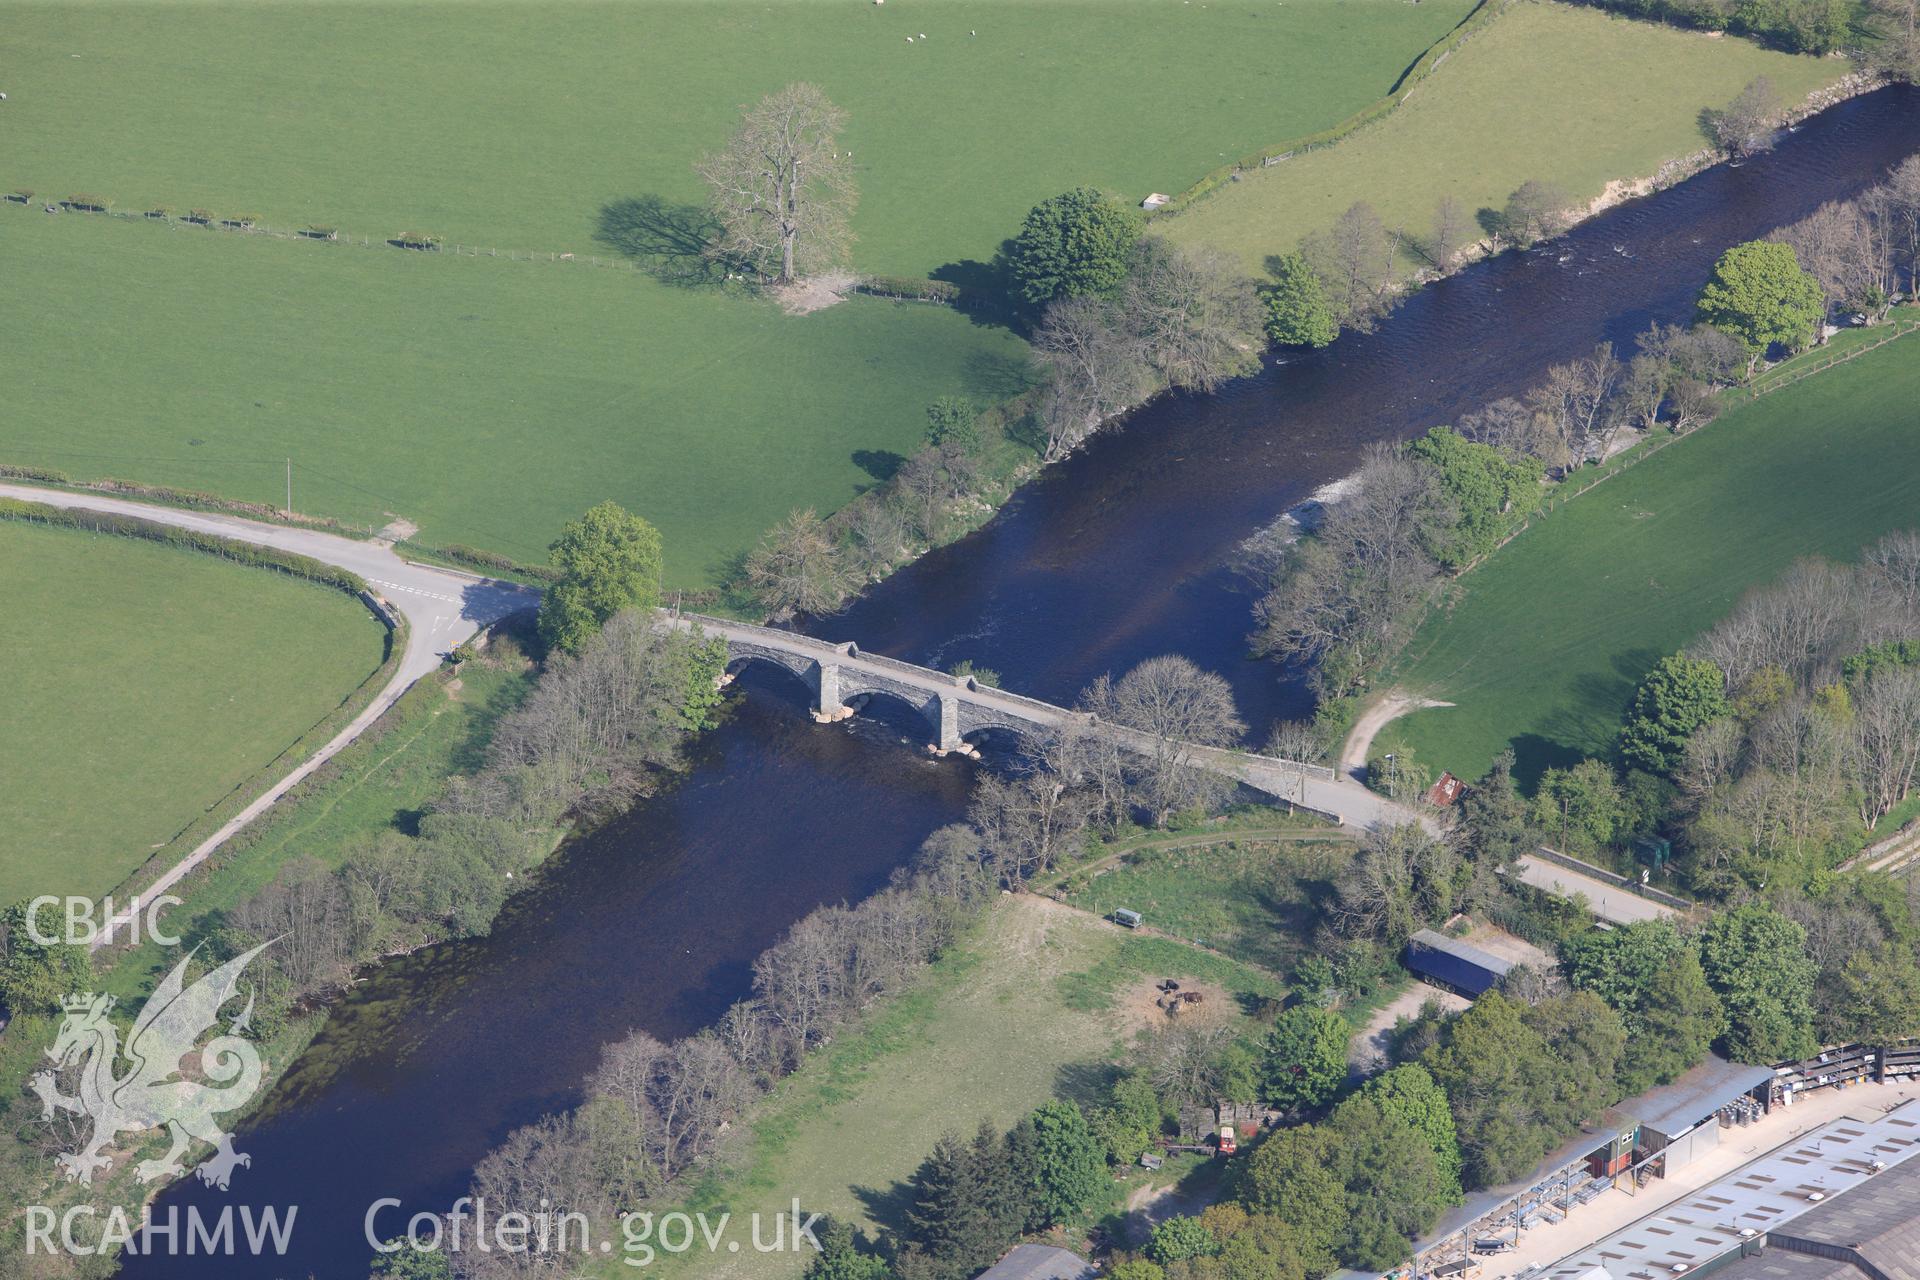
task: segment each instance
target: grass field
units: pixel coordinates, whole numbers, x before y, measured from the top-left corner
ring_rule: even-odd
[[[1123,1048],[1136,1026],[1117,1005],[1121,994],[1144,978],[1169,976],[1213,982],[1236,994],[1273,996],[1279,989],[1263,974],[1175,942],[1133,934],[1030,895],[999,900],[975,939],[939,963],[916,990],[888,1004],[874,1024],[840,1040],[808,1063],[768,1104],[743,1167],[700,1194],[700,1203],[727,1206],[739,1222],[756,1208],[770,1213],[797,1195],[808,1211],[824,1210],[868,1228],[897,1222],[900,1190],[946,1129],[970,1134],[983,1118],[1005,1127],[1050,1097],[1081,1095],[1102,1076],[1101,1065]],[[673,1274],[756,1277],[799,1273],[805,1258],[695,1254],[677,1262]]]
[[[362,605],[340,593],[271,572],[134,540],[0,521],[0,652],[6,655],[0,739],[5,821],[0,831],[0,903],[43,894],[105,894],[201,813],[252,777],[341,703],[382,661],[385,632]]]
[[[1112,865],[1070,877],[1068,902],[1101,917],[1120,907],[1141,911],[1148,926],[1279,974],[1291,974],[1311,936],[1318,914],[1312,898],[1350,854],[1351,844],[1324,828],[1317,832],[1288,832],[1290,838],[1259,835],[1174,837],[1120,856]]]
[[[1266,143],[1334,123],[1385,92],[1409,63],[1471,10],[1471,0],[1225,4],[1212,0],[889,0],[794,0],[778,5],[731,0],[574,0],[568,3],[138,4],[58,2],[11,5],[7,25],[6,184],[228,212],[252,212],[279,224],[322,222],[378,236],[414,228],[501,247],[590,251],[604,204],[647,195],[675,203],[701,198],[692,161],[724,140],[741,104],[798,79],[818,83],[851,117],[845,137],[861,169],[858,265],[867,271],[922,273],[948,261],[989,254],[1035,200],[1084,181],[1133,196],[1176,191],[1217,165]]]
[[[794,506],[838,507],[874,479],[868,468],[920,444],[928,401],[951,392],[991,400],[1023,385],[1025,354],[1017,339],[940,307],[862,299],[799,318],[768,304],[669,287],[635,274],[215,234],[119,220],[56,217],[0,205],[0,272],[36,306],[11,339],[10,413],[0,431],[0,460],[51,465],[75,475],[129,476],[278,504],[291,456],[296,507],[378,525],[392,512],[417,522],[427,543],[469,542],[538,562],[563,522],[612,497],[662,528],[670,586],[697,586]]]
[[[1636,683],[1658,658],[1677,650],[1724,615],[1748,588],[1771,580],[1797,556],[1817,554],[1844,561],[1884,531],[1920,525],[1920,438],[1913,407],[1920,402],[1920,339],[1908,337],[1740,408],[1561,507],[1460,581],[1452,611],[1428,620],[1395,678],[1413,690],[1457,703],[1457,708],[1424,710],[1394,724],[1376,741],[1376,752],[1410,747],[1428,767],[1476,778],[1508,744],[1518,753],[1522,778],[1531,781],[1542,768],[1609,751]]]
[[[700,190],[691,162],[723,141],[741,104],[797,78],[817,80],[851,115],[846,138],[862,167],[856,267],[911,274],[990,255],[1035,201],[1077,183],[1170,192],[1262,142],[1330,124],[1376,97],[1471,8],[1471,0],[1402,4],[1309,0],[1249,7],[1150,0],[739,3],[654,3],[285,5],[28,3],[8,13],[5,187],[108,195],[123,209],[203,207],[295,227],[318,221],[375,238],[421,229],[469,244],[601,254],[602,210],[621,201],[657,199],[668,212],[635,234],[673,241]],[[1003,399],[1024,377],[1022,344],[943,309],[858,301],[795,319],[764,303],[583,266],[437,257],[46,215],[15,203],[1,207],[0,270],[36,307],[15,333],[21,372],[0,438],[0,461],[165,482],[256,500],[280,493],[280,468],[293,457],[296,506],[362,523],[406,515],[428,543],[467,542],[537,561],[563,521],[602,498],[615,498],[663,528],[670,586],[700,586],[792,507],[838,508],[925,431],[924,406],[945,393]]]
[[[1555,3],[1517,4],[1457,51],[1387,119],[1337,144],[1255,172],[1158,226],[1176,241],[1212,243],[1236,253],[1257,272],[1267,255],[1291,250],[1304,235],[1324,227],[1356,200],[1369,201],[1387,224],[1425,235],[1440,197],[1451,194],[1469,211],[1502,206],[1510,192],[1529,179],[1548,181],[1582,204],[1601,194],[1609,181],[1650,175],[1666,161],[1706,146],[1697,121],[1702,108],[1723,106],[1754,76],[1765,75],[1793,102],[1850,71],[1849,63],[1770,52],[1746,40],[1706,36]]]

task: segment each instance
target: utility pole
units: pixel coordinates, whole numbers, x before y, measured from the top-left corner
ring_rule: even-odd
[[[289,519],[291,516],[291,462],[289,456],[286,461],[286,503],[284,513]]]

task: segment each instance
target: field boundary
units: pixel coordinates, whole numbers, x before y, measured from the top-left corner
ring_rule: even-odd
[[[1336,144],[1364,127],[1390,116],[1421,83],[1441,66],[1446,58],[1503,13],[1515,0],[1481,0],[1458,24],[1423,51],[1382,97],[1330,128],[1302,135],[1266,147],[1214,169],[1149,214],[1149,222],[1179,214],[1205,196],[1236,179],[1237,173],[1267,167],[1301,154]]]

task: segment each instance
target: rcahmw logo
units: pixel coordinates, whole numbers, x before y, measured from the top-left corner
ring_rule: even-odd
[[[260,1085],[262,1072],[258,1049],[243,1035],[253,1011],[253,995],[223,1033],[199,1047],[200,1036],[218,1020],[222,1006],[235,997],[241,972],[271,941],[231,959],[189,985],[184,974],[198,948],[184,956],[148,998],[134,1022],[123,1052],[118,1027],[109,1016],[114,997],[89,993],[70,995],[63,1001],[65,1016],[48,1055],[55,1065],[32,1076],[29,1085],[43,1103],[43,1120],[65,1110],[93,1123],[90,1135],[77,1149],[55,1157],[67,1179],[87,1185],[112,1162],[103,1151],[121,1134],[166,1128],[172,1142],[162,1157],[142,1160],[134,1168],[141,1183],[177,1177],[185,1171],[183,1159],[195,1139],[213,1146],[215,1152],[195,1171],[208,1184],[225,1190],[235,1168],[251,1164],[213,1117],[246,1105]],[[182,1079],[181,1060],[197,1047],[200,1079]]]
[[[225,1206],[209,1220],[196,1206],[188,1206],[184,1218],[177,1206],[170,1206],[156,1219],[150,1209],[143,1213],[137,1229],[124,1208],[116,1206],[102,1215],[91,1205],[75,1206],[58,1215],[51,1207],[35,1205],[26,1210],[26,1252],[86,1256],[97,1254],[228,1256],[242,1251],[253,1256],[286,1254],[298,1207],[288,1207],[283,1218],[276,1207]],[[99,1220],[98,1236],[88,1227]]]

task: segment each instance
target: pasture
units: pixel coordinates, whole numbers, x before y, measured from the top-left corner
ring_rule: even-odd
[[[143,541],[0,521],[0,651],[7,655],[0,737],[5,822],[0,831],[0,904],[43,894],[103,895],[212,806],[267,768],[285,772],[283,753],[346,699],[382,663],[385,631],[359,602],[337,592],[272,572]]]
[[[1393,115],[1333,145],[1252,173],[1156,226],[1176,241],[1210,243],[1236,254],[1257,273],[1268,255],[1291,251],[1305,235],[1325,228],[1356,200],[1369,202],[1387,225],[1420,236],[1428,233],[1438,201],[1449,194],[1461,202],[1470,220],[1477,210],[1500,208],[1513,190],[1532,178],[1550,182],[1581,206],[1601,195],[1611,180],[1652,176],[1664,163],[1707,146],[1698,121],[1703,108],[1723,106],[1752,78],[1765,74],[1785,99],[1795,101],[1848,73],[1847,62],[1772,52],[1741,38],[1717,38],[1556,3],[1517,4],[1448,57]]]
[[[0,206],[0,271],[37,304],[12,341],[17,364],[0,460],[175,484],[278,505],[290,456],[296,508],[378,527],[393,513],[414,520],[429,545],[462,541],[538,563],[563,522],[612,497],[662,528],[669,586],[697,587],[794,506],[838,507],[922,440],[927,402],[951,392],[989,401],[1024,385],[1026,362],[1020,342],[944,308],[861,298],[803,318],[721,294],[675,289],[629,272],[267,239]]]
[[[413,228],[499,248],[592,251],[604,206],[649,197],[674,207],[703,197],[691,163],[724,141],[740,105],[798,79],[818,83],[850,116],[845,138],[862,173],[856,264],[865,271],[910,274],[990,252],[1037,199],[1085,182],[1133,196],[1177,191],[1213,167],[1264,143],[1332,124],[1385,92],[1419,53],[1467,15],[1473,0],[1356,4],[1333,0],[1225,4],[1212,0],[888,0],[806,0],[774,5],[747,0],[530,3],[171,4],[33,1],[9,7],[5,181],[47,193],[100,192],[131,208],[146,202],[256,213],[279,226],[323,222],[378,237]]]
[[[1237,996],[1280,995],[1270,977],[1181,944],[1131,933],[1031,894],[999,899],[970,941],[939,962],[912,991],[888,1001],[871,1024],[841,1037],[814,1057],[759,1109],[753,1137],[736,1168],[713,1179],[692,1198],[697,1205],[731,1209],[737,1222],[756,1209],[768,1215],[797,1195],[807,1211],[822,1210],[867,1229],[898,1222],[904,1186],[944,1131],[971,1134],[983,1118],[1004,1128],[1051,1097],[1082,1097],[1101,1080],[1107,1063],[1143,1024],[1132,989],[1166,976],[1204,981]],[[806,1258],[695,1253],[673,1261],[672,1273],[719,1277],[799,1275]],[[1230,999],[1220,1015],[1241,1023]]]
[[[1468,13],[1472,0],[1360,5],[1318,0],[1251,7],[1145,0],[742,3],[376,3],[346,5],[23,3],[8,14],[5,188],[40,191],[34,205],[1,205],[0,270],[36,305],[14,336],[20,371],[0,441],[0,461],[157,481],[254,499],[275,495],[291,455],[297,507],[367,525],[405,515],[430,545],[461,541],[537,561],[564,520],[607,497],[645,515],[664,531],[670,587],[702,587],[792,507],[837,508],[921,441],[926,403],[951,392],[997,401],[1024,385],[1024,346],[946,309],[859,300],[799,318],[759,301],[624,271],[281,241],[188,226],[40,214],[39,202],[86,190],[129,210],[204,208],[285,228],[320,223],[379,241],[408,229],[510,250],[637,256],[654,265],[698,251],[696,157],[722,143],[742,104],[797,78],[817,81],[850,115],[845,138],[862,170],[854,266],[868,272],[922,274],[990,256],[1035,201],[1078,183],[1168,192],[1267,140],[1330,124],[1384,92],[1421,51]]]
[[[1478,778],[1502,748],[1515,749],[1523,782],[1530,785],[1542,769],[1609,753],[1634,689],[1654,661],[1677,650],[1724,615],[1747,589],[1771,581],[1797,556],[1820,555],[1845,562],[1883,532],[1920,525],[1920,444],[1912,407],[1920,401],[1920,361],[1911,336],[1743,406],[1555,510],[1456,584],[1451,606],[1429,618],[1394,675],[1395,682],[1458,707],[1423,710],[1393,724],[1375,741],[1375,752],[1411,748],[1426,766]]]

